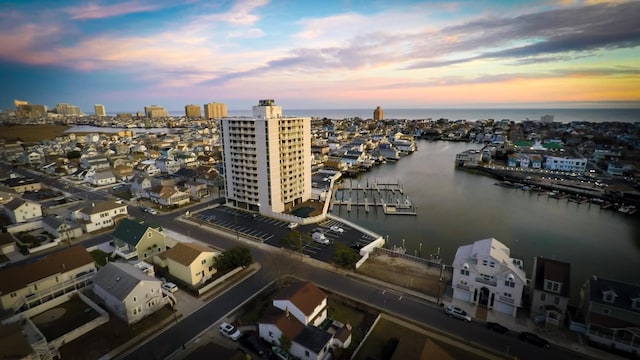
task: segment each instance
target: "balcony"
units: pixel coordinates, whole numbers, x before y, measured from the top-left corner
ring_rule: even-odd
[[[497,281],[495,279],[493,280],[488,280],[483,277],[476,277],[475,280],[476,282],[481,283],[492,286],[496,286],[497,285]]]

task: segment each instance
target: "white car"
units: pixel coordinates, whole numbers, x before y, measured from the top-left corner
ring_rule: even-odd
[[[292,222],[288,224],[288,228],[291,229],[297,228],[296,227],[300,224],[293,222]]]
[[[451,317],[455,317],[455,318],[469,322],[471,322],[471,316],[463,310],[459,308],[449,305],[445,310],[447,315]]]
[[[335,232],[342,233],[344,232],[344,229],[338,226],[332,226],[331,225],[330,230]]]
[[[173,293],[177,291],[178,289],[177,285],[171,282],[166,282],[161,285],[161,286],[163,289],[171,293]]]
[[[154,215],[156,215],[158,214],[157,210],[156,210],[152,208],[143,207],[142,206],[141,211],[147,213]]]
[[[232,325],[228,323],[224,322],[220,325],[220,326],[219,330],[222,335],[234,341],[236,341],[240,338],[241,334],[241,332]]]
[[[316,232],[312,234],[312,240],[317,243],[325,245],[328,245],[330,242],[325,236],[323,233],[320,232]]]

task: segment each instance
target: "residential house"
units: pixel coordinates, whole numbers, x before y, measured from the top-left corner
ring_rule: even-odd
[[[2,206],[6,215],[7,215],[13,224],[21,223],[25,222],[42,217],[42,207],[40,204],[19,198],[15,198]]]
[[[191,198],[194,199],[199,200],[209,196],[210,194],[207,185],[203,183],[193,182],[186,182],[185,186]]]
[[[29,151],[24,153],[25,159],[25,163],[31,165],[36,165],[41,164],[43,163],[45,159],[44,154],[41,153],[37,151]]]
[[[145,160],[138,163],[134,168],[134,174],[144,176],[156,176],[161,174],[161,170],[157,167],[154,160]]]
[[[18,310],[23,306],[29,306],[30,302],[37,304],[46,301],[84,286],[89,277],[83,274],[91,274],[96,271],[96,266],[92,257],[82,245],[76,245],[47,255],[35,261],[19,264],[0,270],[0,305],[3,310]]]
[[[130,259],[136,257],[140,260],[145,260],[167,249],[166,244],[166,237],[159,229],[151,227],[143,223],[134,221],[130,219],[124,219],[119,223],[111,235],[114,240],[115,254],[123,258]]]
[[[586,335],[589,341],[614,349],[632,354],[640,354],[640,335],[637,331],[640,327],[640,285],[627,283],[594,276],[583,285],[581,293],[581,302],[580,306],[581,312],[585,319]]]
[[[575,158],[561,157],[547,156],[543,167],[547,170],[559,171],[576,172],[582,173],[586,170],[587,160],[586,158]]]
[[[81,225],[85,232],[90,233],[102,229],[111,227],[118,223],[118,221],[127,217],[128,217],[127,205],[118,201],[105,200],[105,201],[92,202],[72,211],[71,218]]]
[[[179,163],[182,168],[194,168],[198,166],[197,157],[194,153],[190,152],[186,153],[176,154],[175,158]]]
[[[318,327],[327,317],[327,295],[310,282],[291,284],[274,297],[272,305],[266,311],[258,323],[258,330],[261,338],[273,344],[280,345],[280,338],[285,337],[291,340],[291,346],[289,351],[294,358],[309,359],[323,359],[330,353],[331,348],[340,347],[344,348],[350,345],[350,332],[347,326],[342,326],[329,332]],[[334,334],[341,334],[335,338]]]
[[[184,205],[189,203],[190,199],[189,193],[180,190],[175,186],[155,186],[148,190],[149,195],[149,199],[154,202],[163,206],[179,206]]]
[[[615,161],[610,161],[607,165],[607,173],[611,175],[619,176],[623,176],[626,174],[631,174],[633,171],[633,166],[629,164],[625,164]]]
[[[534,257],[533,278],[531,284],[531,308],[530,313],[535,322],[559,326],[563,324],[570,296],[570,264],[567,263],[541,257]]]
[[[101,170],[102,169],[110,169],[111,165],[107,157],[103,155],[97,155],[95,156],[87,156],[80,159],[81,166],[85,169]]]
[[[109,169],[97,170],[90,175],[85,176],[85,181],[92,185],[97,186],[103,186],[112,184],[116,183],[117,180],[111,168],[107,168]]]
[[[45,215],[42,220],[42,229],[56,238],[62,239],[66,241],[79,237],[83,234],[83,230],[81,226],[73,222],[70,222],[62,218],[55,215]]]
[[[7,232],[7,233],[0,232],[0,255],[6,255],[8,254],[16,251],[15,239],[12,234]]]
[[[223,184],[223,180],[220,176],[218,171],[212,166],[199,166],[196,170],[196,175],[195,182],[205,184],[211,186],[217,186]]]
[[[130,188],[131,195],[138,198],[148,198],[149,196],[148,190],[152,187],[151,179],[147,176],[135,176],[132,180]]]
[[[476,241],[472,244],[458,247],[453,264],[453,277],[452,281],[454,302],[456,300],[477,306],[481,306],[515,317],[518,308],[522,306],[523,290],[527,283],[522,260],[510,258],[510,249],[494,238],[490,238]]]
[[[139,321],[161,309],[168,301],[168,297],[163,293],[160,280],[150,276],[129,263],[109,262],[97,272],[93,279],[92,291],[98,297],[109,312],[130,325]]]
[[[42,358],[41,356],[35,353],[29,342],[27,332],[23,330],[23,325],[19,322],[13,322],[15,323],[0,324],[0,359],[38,360]]]
[[[192,286],[196,286],[203,283],[212,277],[217,271],[215,267],[215,259],[219,253],[207,247],[195,243],[179,242],[173,247],[165,252],[166,263],[170,274],[183,282]]]
[[[161,173],[164,174],[173,174],[178,171],[181,167],[181,163],[177,161],[172,159],[164,158],[160,158],[155,160],[155,164],[158,169],[160,169]]]
[[[16,178],[11,178],[1,181],[2,184],[11,190],[17,193],[21,194],[28,191],[38,191],[42,189],[42,184],[37,180],[31,178],[21,177],[14,177]]]

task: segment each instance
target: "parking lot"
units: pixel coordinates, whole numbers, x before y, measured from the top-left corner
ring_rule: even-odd
[[[335,243],[339,242],[357,250],[376,239],[337,220],[326,220],[320,223],[298,226],[293,229],[289,228],[289,222],[260,215],[254,212],[248,212],[223,206],[207,209],[190,216],[208,225],[223,229],[229,233],[235,233],[237,237],[245,238],[271,245],[277,247],[281,247],[281,240],[292,231],[310,235],[317,232],[321,232],[328,241],[326,245],[311,241],[304,245],[302,249],[292,249],[319,260],[327,262],[332,262]]]

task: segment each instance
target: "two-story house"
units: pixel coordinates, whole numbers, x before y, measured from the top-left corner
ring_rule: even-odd
[[[539,257],[534,257],[533,276],[531,286],[531,316],[536,322],[541,323],[561,326],[565,318],[570,295],[570,264],[550,259]]]
[[[148,198],[149,196],[148,190],[151,189],[152,185],[151,179],[147,176],[142,176],[138,175],[133,178],[131,182],[130,191],[132,196],[140,198]]]
[[[174,247],[166,251],[165,255],[167,267],[170,274],[185,283],[194,286],[201,284],[212,277],[218,271],[215,267],[215,258],[220,254],[210,248],[195,243],[183,242],[178,242]]]
[[[162,290],[160,280],[150,276],[129,263],[109,262],[97,272],[93,279],[92,291],[98,297],[109,312],[130,325],[139,321],[159,310],[168,302],[168,296]]]
[[[37,203],[25,200],[19,198],[15,198],[4,205],[4,213],[9,217],[10,221],[14,224],[26,222],[34,219],[41,218],[43,214],[41,205]]]
[[[476,241],[472,244],[459,247],[456,253],[453,264],[454,269],[452,282],[454,299],[477,306],[483,306],[515,317],[518,308],[522,306],[523,290],[527,283],[522,260],[510,258],[510,249],[494,238],[490,238]]]
[[[302,282],[289,285],[274,297],[272,304],[258,322],[258,329],[260,337],[269,343],[280,345],[283,338],[291,339],[291,345],[288,351],[294,358],[307,359],[324,359],[333,347],[347,348],[350,343],[350,333],[347,328],[343,326],[335,331],[335,334],[341,334],[340,339],[336,339],[333,334],[318,327],[327,317],[327,295],[313,284],[308,282]]]
[[[148,190],[149,198],[151,201],[163,206],[179,206],[183,205],[188,204],[190,200],[190,196],[188,192],[183,191],[179,190],[176,186],[163,186],[155,186]]]
[[[8,267],[0,271],[0,305],[3,310],[19,311],[21,308],[39,304],[63,294],[85,286],[96,269],[95,261],[82,245],[76,245],[47,255],[38,260]]]
[[[114,174],[112,168],[97,170],[89,175],[89,174],[85,177],[85,181],[90,184],[94,186],[103,186],[112,184],[116,183],[117,179]]]
[[[640,335],[638,331],[640,327],[640,285],[627,283],[594,276],[582,286],[580,310],[585,318],[586,332],[589,341],[632,354],[640,354]]]
[[[16,177],[14,178],[9,178],[1,181],[2,184],[11,190],[15,192],[20,194],[24,193],[28,191],[38,191],[42,189],[42,185],[41,182],[32,178],[20,177]]]
[[[165,235],[158,229],[149,226],[141,222],[137,222],[130,219],[124,219],[118,223],[112,234],[116,255],[126,259],[130,259],[136,257],[140,260],[145,260],[167,249]]]
[[[177,161],[172,159],[166,158],[160,158],[155,160],[155,164],[158,169],[160,169],[161,173],[164,174],[173,174],[178,171],[181,167],[181,163]]]
[[[121,219],[128,217],[127,205],[118,201],[105,200],[107,201],[102,201],[92,202],[83,206],[80,208],[73,211],[71,215],[72,219],[82,226],[85,232],[90,233],[102,229],[111,227],[118,223]]]

